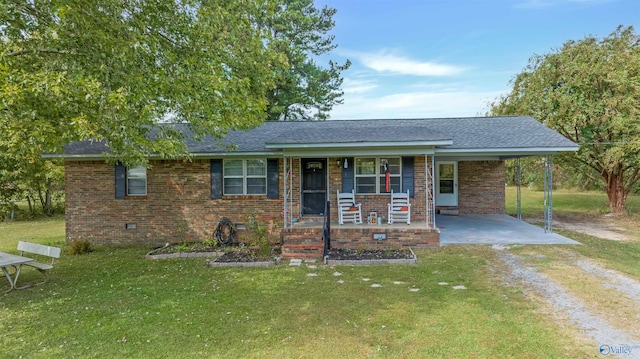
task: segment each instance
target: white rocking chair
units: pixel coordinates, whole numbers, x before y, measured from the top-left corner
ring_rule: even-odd
[[[353,190],[349,193],[345,192],[341,193],[337,190],[338,214],[339,224],[344,224],[344,221],[351,221],[356,224],[362,224],[361,203],[356,204],[354,191]]]
[[[410,213],[411,205],[409,201],[409,190],[405,193],[394,193],[392,189],[390,201],[388,205],[388,224],[393,224],[395,220],[395,222],[405,222],[410,225]]]

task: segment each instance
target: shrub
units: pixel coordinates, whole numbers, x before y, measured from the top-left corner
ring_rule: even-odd
[[[94,251],[94,249],[93,249],[90,241],[86,239],[77,239],[70,242],[68,248],[68,253],[72,255],[77,255],[90,253]]]

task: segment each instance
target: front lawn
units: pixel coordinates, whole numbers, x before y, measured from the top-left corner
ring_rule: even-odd
[[[92,254],[76,256],[64,255],[57,263],[45,285],[0,295],[0,345],[3,357],[132,358],[193,358],[198,357],[251,358],[337,358],[372,357],[414,358],[419,357],[549,358],[586,356],[595,352],[595,347],[584,348],[563,334],[516,289],[499,285],[493,266],[495,253],[488,247],[453,247],[418,252],[419,264],[382,266],[290,267],[285,265],[269,268],[206,268],[204,259],[144,260],[145,248],[100,248]],[[58,219],[47,221],[0,223],[0,251],[14,252],[17,240],[22,239],[64,247],[64,222]],[[26,269],[20,282],[37,280],[40,274]]]

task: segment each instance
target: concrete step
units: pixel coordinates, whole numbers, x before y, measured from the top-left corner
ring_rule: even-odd
[[[450,215],[455,216],[459,215],[459,209],[457,208],[441,208],[443,209],[439,209],[439,214],[442,215]]]

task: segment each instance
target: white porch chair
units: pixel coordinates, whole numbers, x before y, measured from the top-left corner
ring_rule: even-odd
[[[337,191],[338,210],[338,216],[339,224],[344,224],[344,221],[351,221],[357,224],[362,224],[361,203],[355,203],[355,195],[353,190],[350,192],[346,192],[340,193],[340,191]]]
[[[393,224],[395,220],[395,222],[405,222],[410,225],[410,215],[411,205],[409,199],[409,190],[405,193],[394,193],[392,189],[391,193],[390,202],[388,205],[388,224]]]

